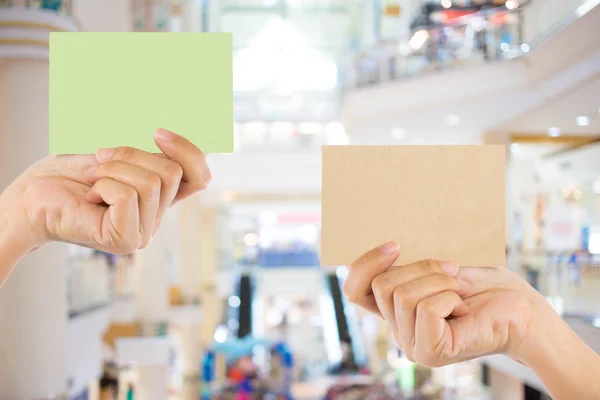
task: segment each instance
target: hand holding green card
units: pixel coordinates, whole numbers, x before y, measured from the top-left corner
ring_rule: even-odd
[[[153,140],[153,132],[158,128],[165,128],[180,134],[207,153],[228,153],[233,151],[233,108],[232,41],[230,33],[64,33],[50,35],[50,73],[49,148],[51,154],[94,154],[98,148],[128,146],[151,152],[159,152]]]

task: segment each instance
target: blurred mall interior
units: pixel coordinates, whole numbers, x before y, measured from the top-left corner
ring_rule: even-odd
[[[500,355],[437,369],[424,368],[409,362],[395,346],[385,323],[346,302],[340,291],[347,269],[319,266],[321,165],[322,145],[363,145],[504,144],[506,148],[506,219],[507,267],[517,271],[541,292],[590,346],[600,352],[600,0],[0,0],[0,188],[47,153],[48,107],[48,33],[54,31],[181,31],[233,33],[235,154],[210,154],[208,160],[214,177],[208,190],[172,209],[149,248],[127,257],[117,257],[74,246],[54,244],[28,257],[29,269],[16,271],[0,292],[0,399],[242,399],[249,398],[340,399],[546,399],[540,381],[530,369]],[[254,378],[253,394],[246,393],[248,379]]]

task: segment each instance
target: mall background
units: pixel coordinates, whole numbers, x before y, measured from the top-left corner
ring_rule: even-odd
[[[318,399],[330,390],[330,399],[369,398],[367,392],[378,393],[379,398],[544,399],[542,384],[529,369],[500,355],[431,371],[411,364],[395,348],[384,323],[346,303],[339,293],[346,269],[319,267],[321,145],[362,145],[505,144],[507,151],[507,267],[519,272],[540,290],[590,346],[600,352],[600,179],[600,1],[594,0],[118,0],[1,0],[0,15],[0,187],[4,187],[30,165],[47,154],[48,106],[48,33],[52,31],[180,31],[233,33],[236,149],[233,155],[209,155],[214,178],[208,191],[172,209],[150,247],[130,257],[113,257],[68,245],[52,244],[26,257],[0,292],[0,399],[112,398],[161,399],[193,399],[231,386],[223,398],[242,398],[246,377],[258,368],[261,385],[280,395],[292,394],[295,399]]]

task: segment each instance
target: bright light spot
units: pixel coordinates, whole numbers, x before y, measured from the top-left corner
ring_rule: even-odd
[[[325,129],[326,131],[327,140],[330,145],[347,145],[351,142],[346,132],[344,125],[340,122],[331,122],[327,124]]]
[[[595,194],[600,194],[600,179],[596,180],[593,185],[593,190]]]
[[[255,233],[247,233],[244,237],[244,243],[248,246],[256,246],[258,242],[258,235]]]
[[[406,131],[402,128],[394,128],[393,130],[392,128],[391,135],[393,139],[399,140],[404,139],[406,135]]]
[[[296,232],[299,240],[300,241],[306,244],[313,244],[318,240],[319,234],[317,227],[313,225],[303,225],[298,227]]]
[[[262,224],[266,225],[270,225],[274,224],[277,220],[277,217],[275,213],[270,211],[267,211],[260,214],[259,219],[261,223]]]
[[[582,195],[581,191],[577,189],[573,191],[573,197],[576,201],[577,200],[581,199]]]
[[[577,117],[576,118],[576,122],[577,126],[582,127],[588,126],[590,122],[589,118],[586,116],[579,116]]]
[[[592,254],[600,254],[600,231],[596,231],[591,233],[589,239],[588,247],[588,251]]]
[[[523,151],[518,143],[512,143],[510,146],[510,150],[512,154],[519,154]]]
[[[243,131],[246,136],[248,136],[256,138],[261,138],[265,136],[266,135],[267,127],[265,123],[259,122],[249,122],[244,125]]]
[[[230,191],[224,191],[221,195],[221,197],[222,201],[228,203],[233,201],[234,199],[234,193]]]
[[[508,43],[504,42],[502,43],[501,43],[500,47],[502,51],[506,52],[510,50],[510,45]]]
[[[446,123],[451,126],[455,126],[460,124],[460,118],[458,115],[452,114],[451,115],[447,115],[445,119]]]
[[[580,17],[586,14],[600,4],[600,0],[590,0],[580,5],[576,10],[576,14],[579,18]]]
[[[294,123],[288,122],[275,122],[270,125],[269,131],[271,135],[275,137],[279,137],[284,136],[289,137],[294,133],[295,127]]]
[[[506,8],[510,10],[516,9],[519,6],[518,1],[514,0],[507,0],[505,4]]]
[[[218,343],[223,343],[226,341],[228,334],[228,330],[226,326],[224,325],[219,325],[215,331],[213,339]]]
[[[230,296],[228,300],[228,304],[233,308],[237,308],[240,306],[241,302],[240,298],[237,296]]]
[[[345,266],[340,266],[336,268],[336,276],[341,280],[345,280],[348,276],[348,272],[349,274],[348,268]]]
[[[442,0],[441,3],[442,7],[446,8],[447,9],[452,7],[452,1],[450,0]]]
[[[229,320],[227,325],[230,330],[234,331],[238,329],[239,327],[239,323],[235,318],[234,320],[233,318]]]
[[[409,45],[411,49],[416,50],[422,47],[428,39],[429,35],[428,31],[424,30],[420,30],[414,33],[414,34],[409,41]]]
[[[298,127],[298,131],[303,134],[319,134],[323,133],[323,125],[319,123],[315,122],[302,122],[304,123],[300,123]]]
[[[525,53],[528,53],[530,51],[530,47],[527,43],[523,43],[521,46],[521,51]]]
[[[561,132],[560,128],[556,127],[552,127],[548,129],[548,135],[551,137],[557,137],[561,136]]]

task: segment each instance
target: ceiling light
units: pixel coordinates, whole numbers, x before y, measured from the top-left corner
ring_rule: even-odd
[[[523,43],[521,46],[521,51],[524,53],[528,53],[530,51],[530,47],[527,43]]]
[[[552,127],[548,129],[548,135],[551,137],[557,137],[561,136],[561,132],[560,128],[556,127]]]
[[[449,114],[451,115],[447,115],[445,119],[446,123],[451,126],[455,126],[460,124],[460,118],[458,115],[454,114]]]
[[[452,7],[452,1],[450,0],[442,0],[441,3],[442,7],[447,9]]]
[[[275,122],[271,123],[269,131],[273,137],[287,137],[291,136],[294,132],[295,128],[294,124],[290,122]]]
[[[588,126],[590,122],[589,118],[586,116],[578,116],[575,121],[576,121],[577,126],[582,127]]]
[[[303,134],[320,134],[323,132],[323,128],[322,124],[315,122],[303,122],[298,125],[298,131]]]
[[[500,46],[501,50],[504,52],[506,52],[510,50],[510,45],[508,43],[504,42],[502,42]]]
[[[395,128],[391,130],[391,137],[397,140],[401,140],[405,138],[406,134],[406,133],[405,129],[401,128]]]
[[[517,143],[512,143],[510,146],[510,152],[513,154],[520,154],[522,151],[521,146]]]
[[[267,128],[265,123],[259,122],[249,122],[244,125],[243,130],[244,134],[248,136],[257,137],[261,137],[265,135],[266,133]]]
[[[516,9],[519,6],[518,1],[514,0],[507,0],[505,4],[506,8],[510,10]]]

